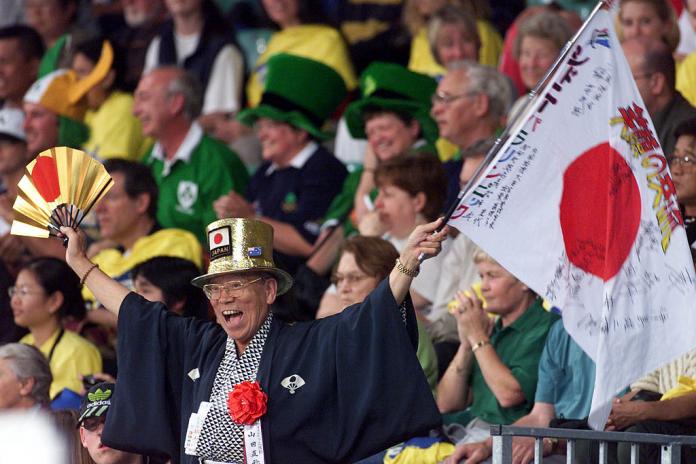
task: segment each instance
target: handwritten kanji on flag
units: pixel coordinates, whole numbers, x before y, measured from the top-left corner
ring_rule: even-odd
[[[589,424],[602,429],[610,409],[611,399],[631,382],[696,347],[696,293],[694,268],[667,163],[613,28],[610,13],[601,9],[594,15],[536,99],[528,106],[512,133],[474,185],[463,198],[448,223],[463,232],[533,290],[561,310],[565,328],[596,364],[596,381]]]

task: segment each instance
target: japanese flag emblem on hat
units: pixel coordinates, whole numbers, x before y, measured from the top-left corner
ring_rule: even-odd
[[[230,239],[230,226],[224,226],[209,231],[208,238],[211,258],[216,258],[222,256],[231,254]]]
[[[288,291],[293,283],[292,277],[285,271],[276,267],[273,258],[273,228],[268,224],[256,219],[246,218],[224,218],[209,224],[207,228],[210,254],[210,262],[207,273],[193,279],[191,284],[202,287],[216,277],[232,273],[261,273],[271,275],[278,284],[277,292],[278,296]]]

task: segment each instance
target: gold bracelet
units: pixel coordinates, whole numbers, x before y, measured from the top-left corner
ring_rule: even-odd
[[[419,275],[419,270],[418,268],[414,269],[410,269],[406,268],[404,264],[402,263],[398,257],[396,259],[396,264],[397,270],[401,272],[410,277],[414,278]]]
[[[80,285],[81,287],[85,285],[84,284],[88,276],[94,269],[99,267],[99,265],[95,263],[86,271],[86,272],[80,281]]]
[[[489,340],[482,340],[472,346],[472,353],[474,353],[480,348],[491,343],[490,342]]]

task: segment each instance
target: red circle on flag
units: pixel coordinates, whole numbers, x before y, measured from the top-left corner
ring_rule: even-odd
[[[625,159],[607,143],[602,143],[588,150],[572,162],[565,171],[563,178],[563,190],[560,206],[560,222],[566,251],[569,261],[578,267],[606,281],[615,276],[623,265],[633,245],[639,228],[641,211],[641,195],[633,173]]]
[[[36,161],[32,170],[31,175],[36,189],[46,202],[51,202],[57,199],[60,194],[60,185],[58,177],[57,167],[55,159],[50,156],[39,156]]]
[[[214,244],[218,245],[222,242],[223,238],[222,234],[218,232],[214,235],[213,240]]]

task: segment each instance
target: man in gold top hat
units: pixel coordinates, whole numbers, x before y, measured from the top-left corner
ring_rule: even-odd
[[[434,234],[441,220],[415,228],[389,276],[362,302],[335,316],[311,322],[289,323],[269,311],[276,297],[292,288],[292,277],[275,266],[272,258],[273,228],[260,220],[235,218],[215,221],[207,227],[211,263],[207,273],[191,282],[203,288],[214,309],[217,323],[184,318],[167,311],[162,304],[149,302],[106,276],[85,257],[83,233],[67,228],[60,229],[69,238],[66,261],[106,308],[118,316],[118,388],[102,435],[104,445],[133,452],[170,457],[176,463],[297,463],[354,462],[415,435],[422,435],[440,423],[440,416],[414,352],[417,344],[416,319],[408,293],[412,278],[417,275],[421,256],[431,257],[439,253],[448,228]]]

